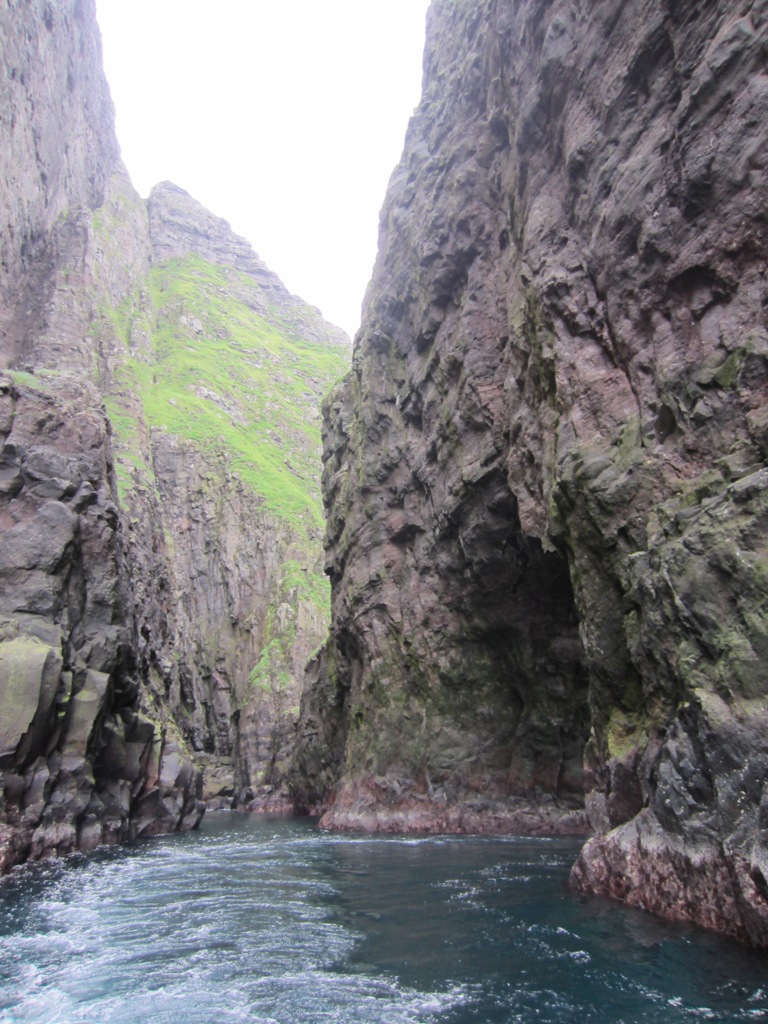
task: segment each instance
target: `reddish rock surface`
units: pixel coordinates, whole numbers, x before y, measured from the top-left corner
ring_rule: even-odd
[[[464,820],[464,810],[486,800],[490,820],[504,806],[512,829],[522,800],[530,822],[573,819],[582,807],[596,833],[574,869],[574,884],[766,944],[768,753],[766,740],[768,612],[766,494],[768,339],[766,327],[768,12],[761,2],[580,4],[573,0],[436,0],[429,13],[423,94],[381,214],[380,247],[349,376],[326,403],[324,490],[328,507],[327,558],[333,586],[333,632],[305,701],[294,791],[307,806],[327,803],[334,826],[408,824],[417,805],[418,828]]]
[[[17,862],[197,825],[206,797],[228,806],[235,797],[259,809],[285,810],[289,799],[282,781],[292,748],[304,662],[325,636],[327,622],[317,492],[301,506],[301,487],[317,489],[319,397],[346,364],[347,337],[287,289],[230,227],[169,182],[157,187],[146,204],[135,192],[119,159],[93,0],[63,0],[59,3],[15,4],[0,11],[0,46],[4,70],[0,94],[0,615],[0,872]],[[174,372],[156,369],[163,348],[231,344],[234,329],[239,340],[227,350],[227,370],[238,380],[247,365],[267,363],[282,339],[304,375],[300,381],[274,367],[281,386],[298,395],[292,435],[276,439],[269,481],[278,492],[281,471],[299,496],[292,520],[245,483],[224,443],[206,444],[148,419],[146,385]],[[245,418],[230,394],[219,394],[195,377],[195,397],[215,408],[223,429]],[[160,309],[152,303],[185,270],[184,288]],[[180,395],[186,396],[196,369],[187,355]],[[268,411],[261,432],[272,435]]]

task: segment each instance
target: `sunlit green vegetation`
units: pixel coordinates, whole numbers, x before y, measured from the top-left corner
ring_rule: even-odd
[[[121,449],[120,458],[131,463],[130,452],[141,442],[136,418],[140,411],[148,427],[166,430],[224,462],[276,516],[298,524],[321,526],[322,519],[319,489],[320,457],[319,409],[321,397],[347,369],[348,352],[338,345],[307,340],[285,323],[284,313],[265,308],[263,294],[254,280],[234,270],[212,265],[192,254],[151,269],[146,290],[133,296],[109,317],[116,333],[125,345],[126,358],[114,381],[109,411]],[[121,393],[140,396],[141,408],[120,398]],[[148,345],[136,346],[135,331],[147,337]]]

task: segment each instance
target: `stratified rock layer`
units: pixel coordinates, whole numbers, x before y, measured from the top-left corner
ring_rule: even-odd
[[[306,806],[329,805],[325,821],[343,827],[573,829],[588,822],[595,832],[573,871],[574,884],[768,946],[766,559],[768,333],[766,329],[768,10],[763,2],[581,4],[573,0],[436,0],[429,13],[423,96],[382,211],[379,254],[350,374],[326,403],[324,491],[328,508],[328,567],[333,586],[333,631],[304,704],[294,790]]]
[[[178,187],[167,182],[153,188],[147,204],[151,263],[119,311],[110,311],[102,333],[108,340],[112,370],[106,385],[115,434],[116,467],[128,520],[142,634],[162,665],[166,693],[206,779],[205,797],[262,809],[285,810],[292,806],[282,782],[292,749],[305,663],[327,635],[329,608],[327,582],[323,574],[319,489],[321,397],[348,365],[349,339],[299,298],[290,294],[245,241]]]
[[[82,235],[80,214],[102,204],[107,183],[120,161],[114,130],[112,104],[101,66],[101,50],[93,0],[65,0],[61,3],[7,3],[0,12],[0,47],[4,71],[0,85],[3,144],[0,148],[0,206],[4,214],[0,228],[0,335],[2,353],[0,365],[35,365],[38,360],[38,340],[49,325],[57,272],[64,251]]]
[[[4,71],[0,97],[0,463],[0,873],[17,862],[197,825],[207,798],[281,810],[290,806],[283,781],[292,749],[304,661],[325,636],[328,612],[322,561],[318,478],[320,397],[346,366],[347,338],[280,283],[246,242],[177,187],[164,182],[145,204],[135,192],[120,162],[92,0],[9,5],[0,14],[0,40]]]
[[[36,858],[196,825],[200,816],[199,781],[188,758],[184,759],[182,738],[167,709],[157,705],[141,682],[130,579],[114,485],[108,427],[96,389],[81,377],[59,375],[53,394],[25,387],[6,377],[0,378],[2,486],[0,514],[3,542],[0,557],[0,668],[2,819],[4,826],[0,840],[0,871],[28,857]]]
[[[156,832],[195,827],[202,813],[199,776],[184,753],[183,739],[167,708],[159,704],[139,659],[138,623],[134,614],[130,559],[126,549],[114,475],[110,428],[96,382],[104,356],[89,328],[95,298],[120,302],[147,247],[139,231],[113,269],[92,244],[94,211],[106,203],[124,176],[112,124],[112,107],[102,70],[94,7],[86,0],[56,4],[8,5],[0,16],[4,76],[2,88],[2,272],[0,276],[0,361],[7,370],[0,381],[0,517],[3,533],[0,561],[0,694],[2,715],[0,871],[24,859],[60,854]],[[53,369],[45,383],[27,372],[47,367]],[[124,235],[133,235],[133,212],[126,210]]]

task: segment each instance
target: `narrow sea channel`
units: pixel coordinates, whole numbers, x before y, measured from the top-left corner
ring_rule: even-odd
[[[768,959],[699,930],[663,924],[640,912],[570,894],[565,883],[578,843],[573,840],[347,836],[319,831],[311,821],[208,814],[199,833],[170,837],[63,862],[24,867],[0,885],[0,1022],[52,1024],[516,1024],[674,1024],[697,1021],[768,1021]]]

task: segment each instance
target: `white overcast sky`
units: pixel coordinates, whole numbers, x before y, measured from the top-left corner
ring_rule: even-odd
[[[399,159],[408,120],[419,99],[426,0],[97,0],[106,71],[116,109],[117,134],[128,171],[142,197],[160,180],[173,180],[245,237],[289,289],[320,308],[326,318],[353,334],[359,325],[360,306],[375,256],[379,213],[390,174]]]

